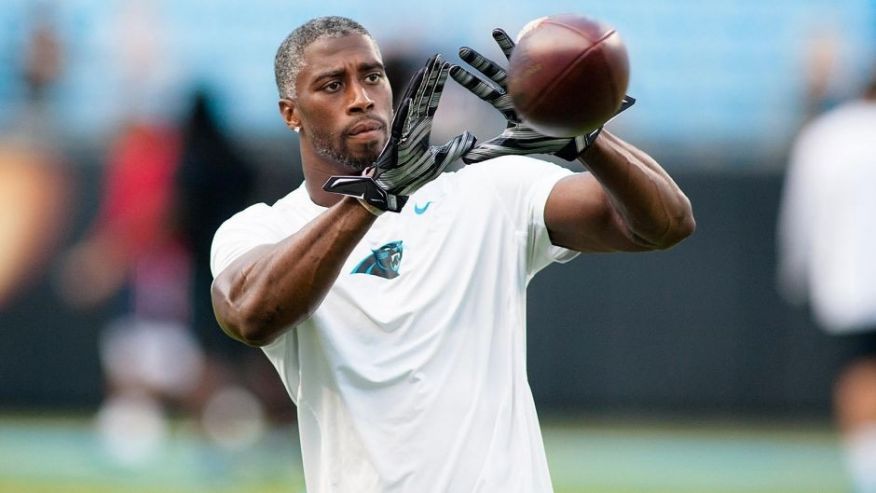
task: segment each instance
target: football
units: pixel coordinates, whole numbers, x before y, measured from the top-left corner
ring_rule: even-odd
[[[560,137],[573,137],[587,133],[601,126],[616,113],[626,92],[629,79],[629,62],[626,47],[616,29],[589,18],[572,14],[565,14],[540,18],[530,22],[521,31],[509,62],[508,91],[518,113],[527,124],[545,135]]]

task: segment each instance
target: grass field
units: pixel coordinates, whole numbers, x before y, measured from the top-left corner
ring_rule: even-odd
[[[825,424],[746,424],[588,420],[582,419],[544,420],[544,437],[556,492],[565,493],[844,493],[846,489],[837,439]],[[213,448],[185,423],[176,423],[159,457],[136,469],[121,467],[110,461],[93,432],[90,420],[82,418],[52,419],[0,416],[0,493],[150,493],[154,492],[193,493],[249,493],[304,492],[295,427],[274,430],[255,446],[245,451],[233,453]]]

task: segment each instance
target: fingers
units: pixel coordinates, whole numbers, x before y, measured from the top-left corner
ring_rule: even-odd
[[[396,142],[401,138],[409,112],[411,102],[410,98],[404,98],[401,102],[393,117],[390,139],[391,142]]]
[[[466,131],[455,137],[442,146],[437,149],[436,154],[436,161],[445,161],[441,169],[451,162],[461,157],[473,149],[477,141],[476,137],[470,131]]]
[[[451,65],[447,62],[443,62],[438,77],[433,89],[431,96],[428,101],[428,105],[426,114],[429,118],[433,117],[438,107],[440,100]]]
[[[497,28],[492,31],[492,36],[499,46],[506,58],[510,60],[511,55],[514,48],[515,44],[511,37],[501,28]]]
[[[519,119],[514,109],[509,95],[503,91],[498,90],[488,83],[460,66],[455,65],[450,68],[450,76],[461,85],[471,92],[490,104],[502,113],[509,122],[519,122]]]
[[[503,94],[497,90],[491,85],[465,69],[457,65],[453,65],[450,69],[450,76],[461,85],[485,101],[492,103]]]
[[[465,164],[475,164],[498,156],[498,154],[492,152],[488,149],[479,146],[472,149],[461,157]]]
[[[500,66],[494,62],[488,59],[475,50],[468,47],[462,47],[459,51],[460,58],[483,74],[504,90],[506,87],[507,72]]]
[[[463,163],[471,164],[506,155],[523,155],[536,153],[528,150],[513,143],[509,143],[507,138],[499,136],[479,144],[471,149],[462,156]]]
[[[510,155],[552,154],[566,147],[570,142],[574,144],[575,139],[549,137],[527,128],[519,126],[513,129],[508,129],[498,136],[478,144],[463,156],[463,161],[468,164],[474,163],[501,156]]]
[[[411,102],[410,116],[409,121],[414,122],[428,116],[428,112],[432,104],[432,100],[436,97],[440,99],[441,90],[443,90],[443,80],[446,79],[446,63],[439,54],[431,56],[427,63],[424,77]],[[445,72],[443,78],[441,72]]]

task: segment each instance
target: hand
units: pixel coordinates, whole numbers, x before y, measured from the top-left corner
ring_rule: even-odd
[[[324,184],[323,189],[330,192],[353,196],[379,211],[400,212],[407,200],[408,196],[442,173],[449,164],[472,149],[476,141],[475,136],[468,132],[458,135],[442,146],[429,146],[429,140],[433,118],[438,106],[450,66],[437,55],[433,55],[428,61],[425,68],[419,70],[409,82],[399,108],[393,118],[389,140],[373,165],[365,170],[364,176],[333,176]]]
[[[507,90],[507,72],[502,67],[467,46],[459,49],[460,58],[486,76],[493,84],[483,80],[478,76],[459,66],[453,65],[450,70],[450,76],[468,90],[493,106],[505,116],[507,123],[505,130],[497,136],[485,142],[479,144],[463,156],[463,161],[468,164],[482,161],[504,155],[539,154],[553,154],[569,161],[573,160],[592,144],[601,131],[601,127],[585,135],[572,138],[546,136],[536,131],[524,123],[515,110]],[[503,29],[493,29],[492,34],[506,58],[510,59],[515,43]],[[616,115],[633,105],[636,100],[629,96],[625,96]]]

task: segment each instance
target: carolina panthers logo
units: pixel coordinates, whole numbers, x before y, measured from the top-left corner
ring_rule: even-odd
[[[356,266],[352,272],[353,274],[360,273],[369,274],[388,279],[392,279],[399,276],[399,268],[403,254],[403,241],[395,241],[386,244],[375,250],[372,250],[372,254],[365,258]]]

